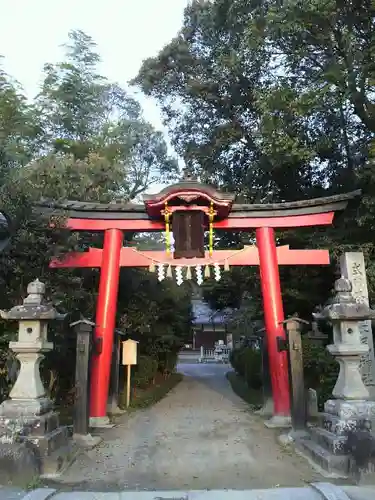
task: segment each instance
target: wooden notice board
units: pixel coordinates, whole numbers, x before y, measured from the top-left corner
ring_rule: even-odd
[[[126,399],[126,405],[128,408],[130,403],[131,371],[131,366],[137,364],[137,348],[138,342],[129,338],[128,340],[122,342],[122,364],[127,366],[127,376]]]
[[[134,340],[130,339],[127,340],[122,342],[122,364],[125,365],[136,365],[137,363],[137,348],[138,342]]]

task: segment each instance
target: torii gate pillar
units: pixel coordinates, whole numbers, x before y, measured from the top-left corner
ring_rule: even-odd
[[[96,313],[96,325],[94,335],[94,346],[91,364],[90,403],[90,426],[97,427],[108,424],[107,409],[108,393],[113,346],[119,282],[121,249],[123,244],[123,232],[119,229],[107,229],[104,233],[104,238],[103,253]]]
[[[274,404],[274,416],[269,422],[270,426],[275,425],[280,428],[284,420],[285,425],[290,425],[290,401],[287,352],[283,351],[279,352],[278,345],[278,337],[285,339],[285,332],[283,327],[284,315],[282,299],[276,246],[274,233],[274,229],[265,227],[256,229],[256,237],[259,255],[259,261],[261,288],[263,301],[265,328],[267,334],[266,338],[270,367],[272,367],[271,374],[271,381]]]

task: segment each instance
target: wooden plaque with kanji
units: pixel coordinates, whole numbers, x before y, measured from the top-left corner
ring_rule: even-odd
[[[174,258],[200,258],[205,256],[204,239],[204,213],[200,211],[178,211],[173,214],[172,227],[175,244]]]

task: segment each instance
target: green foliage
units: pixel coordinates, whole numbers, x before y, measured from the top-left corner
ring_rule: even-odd
[[[164,397],[182,381],[183,377],[180,373],[173,373],[170,377],[159,381],[143,390],[138,390],[134,393],[127,411],[133,411],[146,408],[158,402]],[[120,399],[120,407],[125,409],[126,403],[126,393],[122,393]]]
[[[156,375],[158,368],[158,360],[148,356],[140,356],[138,360],[137,366],[135,368],[133,378],[133,384],[137,387],[143,388],[148,386],[154,379]]]
[[[260,389],[262,386],[262,362],[261,351],[246,347],[240,347],[242,348],[232,349],[230,356],[230,362],[236,373],[244,379],[248,387],[254,389]]]
[[[261,351],[247,348],[243,356],[243,360],[245,368],[245,379],[249,387],[254,389],[258,389],[262,387],[262,362]]]
[[[375,43],[372,35],[375,7],[372,0],[366,0],[362,2],[311,0],[302,3],[295,0],[291,0],[281,4],[274,2],[257,23],[262,23],[266,34],[272,41],[275,47],[281,51],[285,59],[285,67],[291,74],[298,75],[300,82],[311,87],[320,86],[326,92],[336,92],[343,102],[349,103],[358,117],[369,130],[375,133],[375,108],[373,98],[373,92],[375,80],[375,68],[373,62]]]
[[[294,231],[278,232],[278,244],[288,244],[293,248],[329,248],[334,264],[325,272],[312,267],[304,268],[285,267],[281,269],[285,313],[309,318],[315,306],[324,302],[329,296],[335,272],[335,258],[343,251],[360,248],[365,251],[370,281],[370,297],[375,298],[373,226],[375,207],[375,173],[373,161],[374,103],[374,57],[375,49],[373,33],[374,3],[370,0],[363,2],[308,0],[302,3],[296,0],[258,2],[219,0],[205,2],[194,0],[186,8],[183,26],[175,38],[154,57],[146,60],[133,83],[160,102],[174,145],[187,164],[204,180],[214,183],[225,191],[236,193],[239,202],[261,203],[291,201],[329,195],[362,187],[365,194],[360,210],[351,209],[330,229],[305,228]],[[205,288],[205,299],[219,309],[234,304],[239,307],[244,289],[250,293],[256,309],[261,307],[258,272],[255,268],[231,273],[225,280],[225,293],[222,284],[208,284]],[[253,234],[236,237],[236,245],[254,243]],[[234,241],[221,234],[215,246],[229,247]]]
[[[332,355],[323,347],[304,337],[303,342],[304,379],[306,389],[307,388],[313,388],[317,391],[318,399],[318,405],[322,411],[324,402],[331,397],[333,389],[338,377],[339,369],[339,365]]]
[[[263,395],[261,390],[254,389],[248,386],[244,379],[235,372],[229,371],[226,375],[229,382],[234,393],[236,394],[247,403],[248,403],[253,410],[261,408],[263,400]]]
[[[234,308],[238,308],[241,303],[241,297],[246,289],[246,281],[240,281],[240,276],[246,273],[246,269],[237,267],[227,272],[223,273],[221,280],[217,282],[213,279],[206,280],[202,285],[204,298],[209,304],[213,310],[221,310],[227,307]]]
[[[239,349],[232,349],[230,353],[230,358],[229,360],[231,365],[237,374],[243,377],[245,373],[245,369],[243,361],[243,357],[244,349],[243,349],[237,348]]]
[[[46,284],[47,300],[51,300],[72,318],[83,316],[94,320],[98,287],[99,271],[94,269],[49,269],[50,259],[71,250],[82,251],[90,246],[102,248],[102,235],[86,233],[72,233],[61,229],[65,218],[54,219],[52,228],[32,210],[33,203],[41,199],[54,200],[62,199],[94,202],[127,201],[137,196],[154,183],[176,177],[177,160],[169,155],[163,135],[145,121],[139,104],[125,90],[98,74],[99,57],[92,39],[82,32],[70,32],[64,60],[56,64],[46,64],[39,94],[32,103],[28,103],[19,85],[0,69],[0,208],[12,217],[14,233],[10,245],[0,255],[0,309],[8,309],[21,302],[25,295],[27,284],[37,277]],[[149,326],[149,333],[142,340],[141,354],[152,356],[168,369],[173,365],[165,351],[176,353],[182,336],[190,327],[190,306],[187,293],[177,291],[175,286],[167,283],[158,286],[157,280],[146,272],[125,270],[121,271],[117,325],[124,329],[132,327],[132,331],[142,336],[145,324]],[[69,395],[74,377],[74,346],[67,339],[70,333],[67,325],[50,325],[50,337],[54,339],[55,348],[43,363],[43,377],[52,395],[58,399],[63,395]],[[6,335],[14,335],[17,326],[0,321],[0,339],[4,341],[0,358],[7,359]],[[9,384],[1,361],[1,398],[6,397]]]
[[[40,132],[38,121],[32,109],[27,103],[18,83],[14,81],[4,72],[0,66],[0,171],[0,187],[8,170],[19,165],[24,165],[31,159],[35,148],[35,142]]]
[[[175,371],[178,359],[178,352],[171,350],[164,350],[159,354],[158,365],[158,369],[163,375],[168,376],[174,372]]]
[[[324,346],[316,343],[307,338],[303,338],[304,383],[306,388],[312,388],[316,390],[318,395],[318,404],[321,411],[325,401],[331,397],[333,388],[337,380],[339,370],[339,366],[337,362]],[[258,390],[262,387],[262,364],[261,351],[246,347],[231,350],[230,362],[237,375],[245,382],[248,388]]]

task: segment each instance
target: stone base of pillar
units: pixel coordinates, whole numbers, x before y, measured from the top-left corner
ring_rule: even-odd
[[[28,418],[36,416],[40,416],[51,412],[53,405],[52,401],[46,397],[41,398],[33,399],[9,399],[4,401],[0,406],[0,417],[5,416],[9,418],[20,418],[24,416]]]
[[[275,415],[268,420],[264,422],[264,425],[268,428],[281,428],[279,429],[286,428],[290,428],[291,426],[291,416]]]
[[[38,458],[37,458],[33,449],[25,443],[6,443],[2,442],[0,446],[0,484],[5,485],[10,484],[24,488],[28,488],[40,475],[40,470]],[[0,497],[3,498],[3,492]],[[1,492],[4,488],[0,488]]]
[[[73,438],[80,448],[87,449],[92,449],[94,448],[102,442],[103,438],[99,436],[93,436],[90,434],[83,435],[81,434],[73,434]]]
[[[270,399],[267,399],[263,406],[258,410],[255,411],[254,414],[264,417],[272,417],[274,408],[273,398],[268,398]]]
[[[351,419],[355,420],[356,424],[362,420],[371,421],[375,422],[375,401],[333,399],[331,400],[327,400],[324,406],[324,412],[330,415],[339,417],[346,429],[346,423]]]
[[[115,424],[111,424],[110,420],[109,420],[108,416],[103,416],[105,417],[90,417],[89,422],[89,426],[92,428],[113,428]]]
[[[107,412],[112,415],[121,415],[127,412],[125,411],[127,410],[122,410],[118,405],[118,403],[116,399],[114,397],[112,400],[108,402],[107,407]]]
[[[339,477],[346,478],[351,475],[352,463],[351,454],[347,444],[349,433],[363,431],[368,432],[369,438],[372,438],[372,429],[375,429],[375,402],[371,401],[355,400],[329,400],[325,403],[324,412],[319,414],[318,419],[318,425],[310,427],[307,435],[299,437],[295,440],[296,449],[315,466],[320,473],[324,473],[328,477]]]
[[[114,416],[118,416],[122,415],[126,413],[126,410],[121,409],[121,408],[116,405],[117,406],[109,406],[108,405],[107,410],[109,414]]]
[[[36,400],[7,400],[0,405],[0,443],[5,443],[11,446],[18,446],[20,442],[25,444],[33,451],[38,475],[46,477],[55,477],[61,474],[76,456],[76,448],[70,437],[68,427],[59,425],[59,414],[51,409],[53,403],[47,398],[41,398]],[[48,412],[42,412],[48,408]]]

